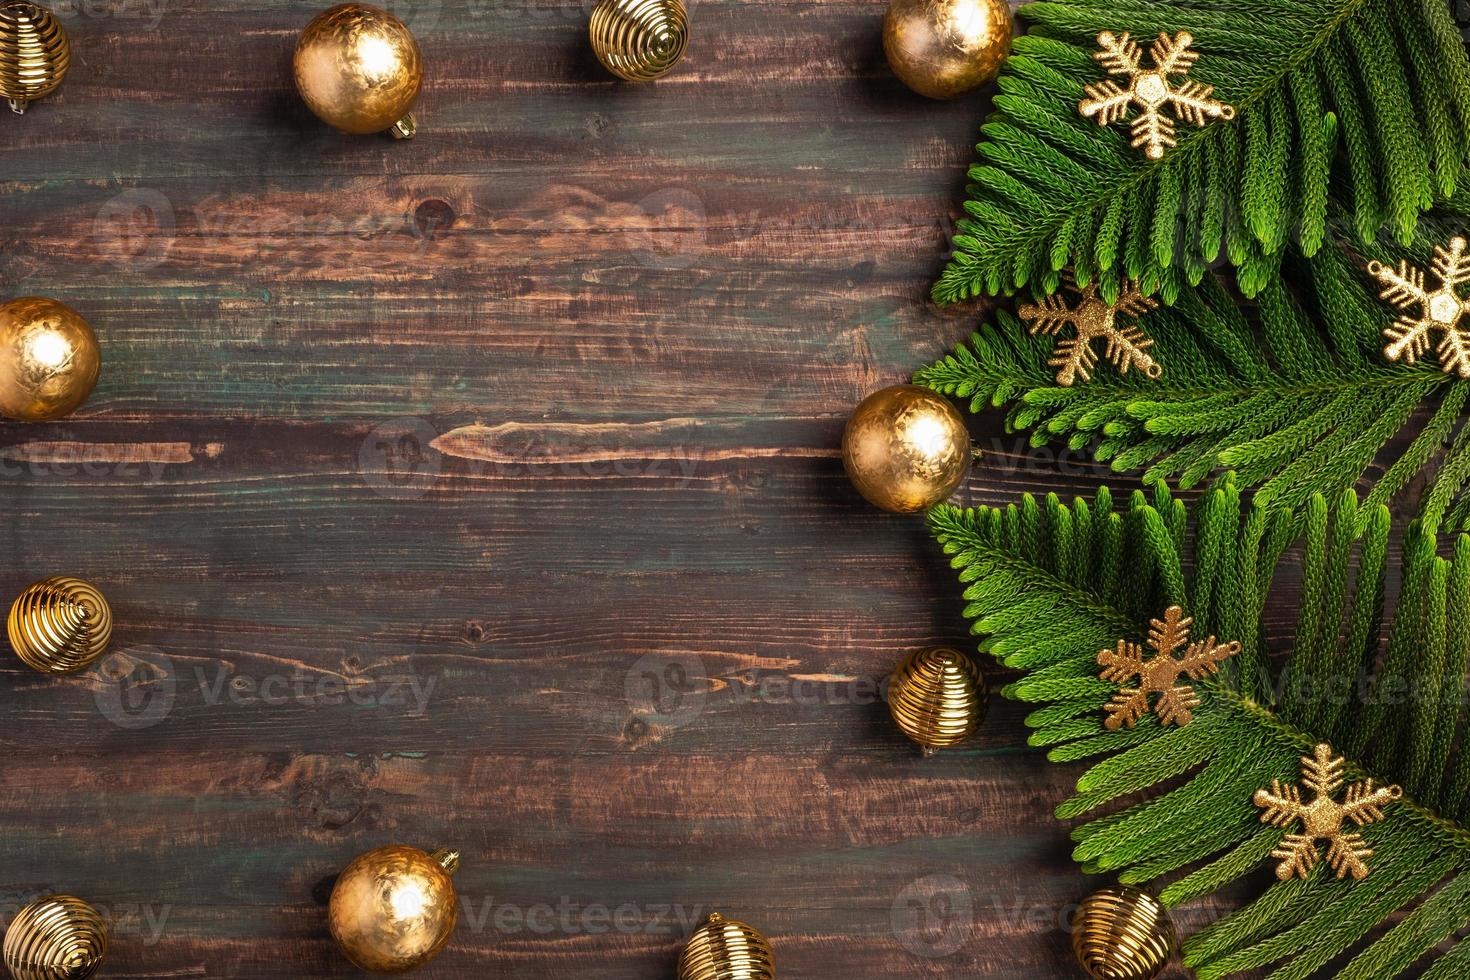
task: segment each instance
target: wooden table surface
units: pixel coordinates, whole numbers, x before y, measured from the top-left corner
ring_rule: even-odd
[[[85,313],[104,344],[102,383],[77,416],[48,426],[0,423],[0,596],[49,574],[78,574],[101,585],[116,612],[115,650],[95,673],[48,680],[0,657],[0,916],[51,889],[84,895],[114,920],[106,977],[308,978],[357,976],[328,938],[323,908],[334,873],[359,851],[390,842],[462,848],[460,930],[424,978],[672,978],[681,942],[700,916],[717,909],[759,925],[774,941],[783,978],[1039,978],[1076,976],[1061,918],[1092,883],[1070,863],[1067,827],[1049,816],[1077,774],[1026,748],[1022,710],[997,698],[978,738],[926,762],[895,730],[873,689],[903,653],[928,644],[969,642],[953,576],[919,520],[883,515],[857,498],[836,453],[845,413],[869,390],[900,381],[968,334],[980,311],[929,304],[986,97],[937,104],[908,93],[885,69],[880,2],[698,3],[687,62],[663,82],[634,88],[609,79],[588,51],[585,7],[548,0],[420,0],[392,5],[419,35],[430,68],[415,142],[338,136],[316,122],[296,97],[287,68],[294,38],[318,7],[281,0],[76,0],[59,8],[75,49],[63,94],[0,122],[0,293],[53,295]],[[974,421],[985,457],[960,496],[974,502],[1095,486],[1104,473],[1085,459],[1032,451],[993,415]]]

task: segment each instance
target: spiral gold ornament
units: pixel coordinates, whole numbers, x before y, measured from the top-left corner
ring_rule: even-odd
[[[598,0],[588,25],[591,44],[598,59],[609,71],[625,80],[635,82],[653,80],[672,70],[683,57],[688,37],[688,15],[682,0]]]
[[[1073,922],[1073,947],[1080,965],[1095,980],[1152,980],[1167,966],[1174,952],[1176,933],[1167,911],[1156,898],[1136,888],[1124,886],[1109,886],[1089,895],[1079,906]]]
[[[7,99],[13,112],[24,113],[28,103],[51,94],[61,85],[70,64],[70,45],[65,30],[49,10],[28,0],[0,0],[0,97]]]
[[[925,756],[965,741],[983,721],[987,706],[987,688],[984,677],[971,659],[960,651],[946,648],[918,650],[902,661],[890,679],[889,704],[892,717],[907,736],[922,747]]]
[[[451,878],[459,866],[459,852],[439,849],[431,854],[407,845],[388,845],[361,854],[340,873],[329,902],[329,928],[336,942],[353,964],[372,973],[405,973],[434,959],[448,943],[457,923],[458,898]]]
[[[3,960],[15,980],[87,980],[97,975],[108,947],[107,925],[97,911],[85,901],[68,895],[54,895],[34,901],[19,912],[6,931],[3,947]]]
[[[719,913],[713,913],[688,941],[679,960],[678,980],[774,980],[777,974],[773,953],[769,943],[761,933],[746,923],[724,917]]]
[[[10,645],[22,661],[37,671],[55,674],[71,673],[87,667],[105,652],[111,638],[112,618],[108,603],[95,586],[81,579],[69,577],[52,577],[33,584],[12,604],[7,623]]]

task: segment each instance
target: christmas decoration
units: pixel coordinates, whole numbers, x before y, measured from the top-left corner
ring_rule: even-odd
[[[1170,76],[1186,76],[1200,54],[1189,49],[1194,36],[1184,31],[1172,40],[1162,32],[1151,48],[1153,68],[1146,71],[1142,66],[1140,46],[1126,32],[1120,37],[1106,30],[1096,38],[1101,51],[1093,56],[1113,75],[1128,77],[1129,85],[1126,90],[1110,79],[1085,86],[1088,97],[1079,104],[1081,114],[1105,127],[1124,119],[1133,107],[1139,111],[1131,126],[1133,148],[1143,148],[1148,159],[1161,160],[1167,149],[1177,147],[1175,122],[1165,111],[1171,108],[1180,120],[1202,127],[1213,118],[1235,119],[1235,108],[1212,99],[1213,86],[1191,81],[1173,84]]]
[[[97,911],[85,901],[69,895],[54,895],[33,901],[18,912],[5,933],[3,948],[3,959],[14,980],[88,980],[97,975],[108,948],[108,932],[106,924]]]
[[[312,112],[332,127],[350,134],[368,134],[390,130],[395,138],[412,139],[417,125],[410,111],[418,97],[424,76],[420,49],[410,30],[390,12],[363,3],[347,3],[332,7],[317,16],[300,35],[292,62],[297,89]]]
[[[1375,788],[1371,779],[1349,785],[1342,803],[1333,799],[1343,784],[1344,759],[1334,757],[1330,744],[1317,744],[1313,755],[1301,757],[1302,782],[1313,794],[1313,801],[1303,804],[1299,787],[1272,780],[1271,790],[1257,790],[1253,801],[1264,810],[1260,820],[1280,829],[1300,823],[1302,833],[1287,833],[1270,857],[1280,859],[1276,876],[1285,881],[1296,875],[1306,879],[1319,858],[1318,842],[1328,843],[1327,861],[1340,879],[1350,874],[1357,880],[1369,876],[1367,860],[1374,853],[1359,834],[1343,830],[1348,819],[1360,827],[1384,820],[1383,807],[1403,796],[1400,786]]]
[[[927,519],[958,571],[974,627],[984,647],[1018,675],[1005,695],[1030,704],[1031,741],[1060,763],[1094,759],[1056,815],[1073,823],[1074,858],[1088,871],[1142,886],[1158,880],[1164,909],[1197,901],[1249,875],[1274,854],[1279,873],[1295,879],[1325,850],[1328,863],[1352,876],[1372,867],[1371,881],[1342,888],[1316,873],[1305,883],[1284,880],[1183,942],[1183,962],[1205,980],[1234,974],[1311,977],[1331,965],[1335,977],[1389,978],[1413,968],[1430,977],[1459,977],[1470,947],[1453,938],[1470,914],[1470,757],[1456,747],[1470,716],[1460,692],[1470,644],[1470,534],[1442,549],[1433,510],[1409,526],[1401,547],[1403,569],[1390,569],[1390,511],[1344,490],[1332,504],[1313,494],[1298,511],[1247,499],[1227,475],[1186,506],[1161,483],[1118,506],[1107,491],[1074,503],[1026,497],[1006,509],[935,507]],[[1242,638],[1230,671],[1222,671],[1187,727],[1106,728],[1098,715],[1113,691],[1092,675],[1092,654],[1120,635],[1138,635],[1151,610],[1171,605],[1189,609],[1197,631]],[[1266,611],[1274,582],[1300,589],[1295,630]],[[1345,773],[1392,775],[1387,790],[1363,780],[1344,790]],[[1301,769],[1308,792],[1279,785],[1285,774]],[[1390,800],[1398,800],[1387,823],[1376,823]]]
[[[0,414],[13,420],[32,422],[53,420],[71,413],[85,401],[96,384],[100,370],[100,352],[95,334],[78,312],[55,300],[39,297],[22,297],[0,305]]]
[[[1176,940],[1175,930],[1166,910],[1154,897],[1136,888],[1124,886],[1105,887],[1088,896],[1079,906],[1072,923],[1073,948],[1080,965],[1095,980],[1152,980],[1166,967],[1174,952]]]
[[[883,40],[886,57],[894,73],[913,91],[933,99],[952,99],[993,81],[1010,50],[1014,25],[1010,7],[1006,0],[890,0],[884,21]]]
[[[66,32],[49,9],[26,0],[0,0],[0,97],[7,99],[13,112],[24,113],[29,103],[51,94],[62,84],[70,63],[70,45]]]
[[[725,918],[719,913],[713,913],[688,941],[680,957],[678,972],[678,980],[775,980],[777,973],[771,946],[760,932],[743,922]]]
[[[34,670],[45,673],[63,674],[82,670],[94,662],[106,651],[111,639],[112,617],[109,605],[95,585],[77,578],[57,576],[34,583],[15,600],[9,612],[7,628],[10,645],[18,657]]]
[[[1432,333],[1440,337],[1436,351],[1441,369],[1446,373],[1455,372],[1462,378],[1470,378],[1470,328],[1464,321],[1470,302],[1458,296],[1457,287],[1470,280],[1470,263],[1466,257],[1467,241],[1462,237],[1455,237],[1447,247],[1436,247],[1432,267],[1440,287],[1432,293],[1426,289],[1424,272],[1402,261],[1397,269],[1375,261],[1368,265],[1369,272],[1383,283],[1382,298],[1401,310],[1414,310],[1415,314],[1402,316],[1383,333],[1392,341],[1383,350],[1389,360],[1414,364],[1428,348]]]
[[[1075,329],[1075,337],[1061,339],[1057,343],[1049,366],[1058,368],[1056,383],[1068,388],[1079,378],[1088,382],[1098,357],[1093,342],[1104,341],[1104,355],[1120,375],[1135,367],[1151,380],[1162,376],[1162,368],[1148,352],[1155,342],[1136,326],[1118,326],[1119,314],[1135,317],[1158,307],[1157,301],[1145,296],[1135,283],[1129,282],[1116,302],[1108,303],[1099,298],[1096,284],[1079,289],[1077,305],[1069,307],[1063,297],[1053,294],[1033,304],[1021,305],[1017,315],[1031,323],[1030,333],[1053,336],[1069,325]]]
[[[352,861],[337,879],[329,903],[329,927],[334,938],[347,957],[359,968],[376,973],[402,973],[424,964],[436,957],[448,942],[457,922],[458,899],[451,878],[459,866],[459,852],[440,849],[430,854],[412,846],[390,845],[366,852]]]
[[[1178,605],[1165,611],[1164,620],[1152,619],[1147,643],[1157,654],[1145,661],[1142,647],[1130,641],[1119,640],[1114,649],[1100,651],[1097,656],[1102,680],[1124,685],[1136,678],[1138,687],[1122,687],[1106,705],[1106,727],[1114,730],[1125,724],[1131,728],[1150,710],[1150,695],[1159,695],[1152,709],[1162,725],[1188,726],[1201,700],[1191,685],[1176,683],[1181,675],[1197,680],[1218,672],[1220,662],[1239,653],[1240,643],[1217,644],[1214,635],[1203,641],[1189,642],[1189,631],[1193,622]],[[1176,658],[1174,652],[1187,645],[1184,654]]]
[[[916,385],[899,385],[875,392],[862,401],[851,415],[844,430],[842,452],[845,469],[857,490],[871,503],[886,510],[902,513],[919,512],[947,498],[963,481],[971,461],[971,445],[962,415],[946,399]]]
[[[1103,298],[1114,298],[1123,279],[1138,280],[1146,294],[1171,298],[1218,264],[1239,269],[1239,289],[1252,297],[1271,281],[1289,249],[1311,258],[1330,241],[1328,207],[1337,199],[1350,206],[1345,228],[1366,243],[1386,233],[1407,245],[1424,211],[1453,196],[1470,153],[1470,61],[1447,4],[1346,0],[1291,0],[1289,12],[1276,0],[1238,0],[1204,9],[1194,0],[1162,0],[1125,4],[1050,0],[1020,6],[1017,16],[1030,23],[1003,67],[993,113],[986,122],[966,187],[969,199],[953,238],[953,253],[933,292],[941,304],[1029,287],[1036,296],[1056,291],[1062,269],[1072,267],[1080,284],[1100,283]],[[1098,82],[1097,37],[1129,30],[1136,38],[1195,33],[1204,56],[1190,68],[1191,83],[1218,87],[1205,103],[1234,106],[1235,120],[1206,125],[1158,160],[1131,148],[1119,128],[1090,125],[1076,112],[1085,86]],[[1143,114],[1144,148],[1160,144],[1173,119],[1188,118],[1163,91],[1167,76],[1151,83],[1179,46],[1172,40],[1158,63],[1139,60],[1139,81],[1128,89],[1156,111]]]
[[[597,0],[589,24],[589,36],[595,54],[606,69],[624,80],[637,82],[653,80],[671,71],[683,58],[688,38],[688,16],[682,0]]]
[[[985,715],[987,691],[983,676],[969,657],[956,650],[940,648],[917,651],[905,658],[891,677],[888,696],[891,716],[907,736],[922,747],[926,757],[941,749],[958,744],[968,738],[981,723]]]

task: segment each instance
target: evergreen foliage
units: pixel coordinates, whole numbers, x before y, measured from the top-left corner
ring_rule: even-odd
[[[1099,281],[1104,298],[1115,298],[1125,275],[1172,300],[1186,284],[1198,284],[1221,255],[1238,268],[1240,288],[1249,296],[1269,287],[1288,241],[1313,256],[1326,241],[1329,198],[1336,187],[1351,195],[1353,231],[1366,244],[1386,228],[1402,243],[1410,242],[1421,212],[1454,191],[1470,146],[1470,65],[1446,0],[1046,0],[1020,8],[1029,25],[1001,74],[995,112],[984,126],[952,259],[933,291],[939,303],[1030,287],[1039,295],[1056,290],[1062,269],[1071,265],[1080,284]],[[1200,57],[1189,78],[1216,86],[1216,96],[1236,106],[1236,120],[1180,129],[1180,144],[1157,163],[1130,147],[1126,126],[1100,128],[1077,113],[1084,85],[1105,77],[1093,54],[1100,31],[1129,32],[1145,46],[1160,33],[1192,32]]]
[[[1257,899],[1186,939],[1183,957],[1202,980],[1273,967],[1276,980],[1305,977],[1332,963],[1339,977],[1382,980],[1417,966],[1437,980],[1468,975],[1470,939],[1437,952],[1470,918],[1470,751],[1452,749],[1470,725],[1461,690],[1470,644],[1470,536],[1457,536],[1450,559],[1438,556],[1435,519],[1416,521],[1405,541],[1400,592],[1384,649],[1380,649],[1389,566],[1389,512],[1380,503],[1361,504],[1353,492],[1308,495],[1298,521],[1288,510],[1243,501],[1238,483],[1226,475],[1189,510],[1160,483],[1149,500],[1142,492],[1117,505],[1107,490],[1068,506],[1054,496],[1001,508],[936,508],[928,520],[963,582],[967,613],[984,649],[1022,676],[1005,689],[1006,696],[1037,705],[1028,718],[1032,741],[1057,761],[1096,760],[1057,812],[1062,819],[1085,818],[1073,831],[1076,858],[1088,872],[1113,874],[1126,883],[1154,883],[1167,907],[1192,902],[1271,865],[1269,854],[1286,831],[1262,823],[1252,795],[1275,779],[1296,782],[1300,757],[1324,740],[1348,758],[1348,780],[1369,776],[1406,790],[1385,821],[1360,830],[1376,851],[1366,880],[1339,880],[1321,863],[1308,879],[1272,883]],[[1195,618],[1195,633],[1243,644],[1218,679],[1195,682],[1205,701],[1188,727],[1163,729],[1148,715],[1134,729],[1106,730],[1103,708],[1116,686],[1098,679],[1097,653],[1124,638],[1143,641],[1150,620],[1177,603]],[[1300,565],[1302,600],[1289,655],[1272,657],[1264,611],[1278,566]],[[1285,558],[1298,541],[1300,560]]]

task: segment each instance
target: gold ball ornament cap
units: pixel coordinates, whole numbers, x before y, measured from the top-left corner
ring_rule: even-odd
[[[355,858],[339,876],[329,902],[329,928],[335,940],[353,964],[368,972],[391,974],[407,972],[434,959],[448,943],[457,923],[458,900],[451,878],[459,865],[459,852],[440,849],[431,854],[407,845],[390,845],[369,851]]]
[[[34,422],[54,420],[68,415],[83,404],[96,385],[100,371],[101,357],[97,338],[83,316],[64,304],[45,297],[20,297],[0,305],[0,414],[15,421]]]
[[[97,660],[107,649],[112,635],[112,615],[109,605],[96,586],[78,578],[59,576],[46,579],[31,585],[12,603],[7,622],[8,638],[14,653],[31,668],[41,673],[64,674],[82,670]]]
[[[360,135],[391,131],[396,138],[411,138],[418,128],[410,112],[420,93],[424,70],[419,45],[407,26],[390,12],[367,4],[347,3],[329,8],[309,23],[297,43],[293,60],[294,81],[305,103],[321,120],[343,132]]]
[[[70,65],[70,45],[66,32],[49,9],[26,0],[0,0],[0,97],[7,99],[13,112],[25,113],[28,103],[52,94],[62,83]]]
[[[713,913],[688,941],[680,957],[677,980],[775,980],[776,966],[770,944],[760,932],[744,922],[726,918],[719,913]]]
[[[589,24],[589,36],[595,54],[606,69],[624,80],[636,82],[653,80],[671,71],[682,60],[688,40],[689,24],[687,11],[682,0],[599,0],[593,10]]]
[[[934,648],[917,651],[904,659],[891,677],[888,692],[890,713],[901,730],[923,748],[925,757],[964,741],[980,726],[986,714],[988,689],[983,675],[970,657],[954,649]]]
[[[3,961],[15,980],[87,980],[97,975],[108,948],[107,925],[98,912],[84,900],[68,895],[54,895],[33,901],[17,914],[6,931],[3,947]]]
[[[857,406],[845,426],[842,448],[844,466],[855,487],[868,501],[885,510],[900,513],[919,513],[947,499],[963,481],[971,463],[972,449],[964,418],[951,402],[931,390],[916,385],[898,385],[873,393]]]
[[[1093,893],[1080,904],[1073,921],[1073,948],[1080,965],[1095,980],[1151,980],[1163,971],[1173,956],[1177,934],[1167,911],[1156,898],[1138,889],[1125,886],[1110,886]]]
[[[1015,22],[1007,0],[892,0],[886,12],[883,33],[884,50],[893,72],[912,90],[930,98],[944,100],[956,98],[989,83],[997,76],[1011,48]]]

